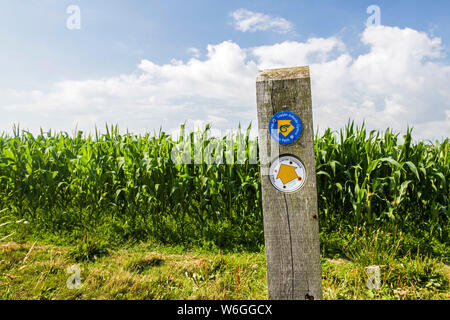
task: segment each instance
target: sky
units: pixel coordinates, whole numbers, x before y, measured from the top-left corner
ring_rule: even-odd
[[[72,132],[76,129],[90,132],[107,124],[118,124],[121,129],[138,133],[163,131],[174,132],[182,122],[193,128],[211,123],[216,130],[227,130],[252,122],[256,130],[256,96],[255,81],[259,69],[310,65],[311,73],[314,126],[320,130],[327,128],[340,129],[350,119],[371,129],[393,129],[403,134],[409,125],[417,139],[443,139],[450,135],[450,1],[362,1],[325,0],[319,1],[212,1],[26,0],[0,0],[0,131],[11,132],[14,124],[32,132],[52,130]]]

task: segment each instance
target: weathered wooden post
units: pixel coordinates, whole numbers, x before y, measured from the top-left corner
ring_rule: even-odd
[[[319,240],[318,209],[317,199],[312,108],[309,66],[260,71],[256,81],[261,173],[262,199],[267,266],[269,299],[303,300],[308,299],[322,299],[321,270]]]

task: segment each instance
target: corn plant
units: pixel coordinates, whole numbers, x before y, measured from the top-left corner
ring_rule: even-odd
[[[41,132],[37,135],[16,128],[11,136],[5,133],[0,136],[0,208],[7,208],[15,218],[30,220],[36,233],[48,233],[79,238],[88,233],[103,237],[124,240],[154,238],[162,242],[180,243],[187,242],[212,242],[221,247],[234,246],[257,247],[263,244],[263,220],[261,208],[260,175],[258,161],[251,161],[253,155],[258,155],[257,140],[249,138],[250,126],[245,130],[239,129],[235,135],[226,137],[208,137],[209,126],[202,131],[186,133],[182,125],[180,137],[176,139],[165,133],[136,135],[129,132],[120,134],[117,126],[107,126],[104,133],[96,131],[94,135]],[[320,225],[323,230],[332,230],[342,226],[381,225],[402,231],[426,230],[430,236],[444,243],[448,242],[448,185],[449,177],[448,139],[435,143],[423,142],[413,143],[411,130],[407,131],[401,143],[397,134],[388,129],[384,132],[367,130],[351,123],[337,132],[329,130],[315,136],[316,165],[320,218]],[[176,161],[172,154],[181,151],[182,161]]]

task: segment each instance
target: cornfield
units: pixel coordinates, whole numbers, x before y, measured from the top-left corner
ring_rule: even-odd
[[[88,233],[109,239],[136,240],[151,238],[170,243],[211,243],[223,247],[235,246],[256,247],[263,244],[263,220],[261,206],[259,163],[250,162],[250,155],[255,153],[256,140],[249,138],[250,127],[237,134],[232,144],[227,138],[208,137],[209,126],[204,131],[182,136],[177,140],[163,132],[153,135],[120,134],[117,127],[107,127],[105,133],[85,136],[80,131],[74,134],[43,132],[35,136],[25,131],[14,130],[13,136],[3,133],[0,137],[0,210],[7,209],[16,219],[26,219],[37,234],[42,233],[70,236],[76,238]],[[407,231],[424,230],[433,237],[444,243],[448,242],[448,185],[449,177],[448,139],[433,144],[424,142],[413,144],[410,129],[399,143],[398,135],[389,130],[368,132],[365,128],[350,123],[343,129],[335,133],[329,129],[315,137],[316,163],[321,230],[330,231],[342,227],[360,225],[381,225]],[[200,147],[203,151],[211,144],[224,146],[215,156],[220,158],[232,154],[237,161],[225,164],[181,163],[172,160],[172,152],[182,139],[193,141],[197,136],[202,137]],[[194,157],[194,144],[188,148],[188,157]]]

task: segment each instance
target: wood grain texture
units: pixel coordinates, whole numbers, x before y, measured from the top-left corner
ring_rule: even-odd
[[[261,71],[256,83],[257,91],[257,100],[261,169],[262,201],[264,220],[264,228],[267,264],[269,299],[303,300],[308,299],[322,299],[321,273],[319,239],[318,211],[315,166],[314,141],[310,79],[308,67],[287,68],[284,75],[282,69]],[[279,155],[293,155],[300,159],[305,166],[307,176],[304,186],[298,191],[294,193],[284,193],[276,190],[272,185],[267,174],[271,162]],[[283,110],[288,110],[298,115],[302,122],[302,133],[296,141],[288,145],[274,144],[268,129],[269,121],[274,114]]]

